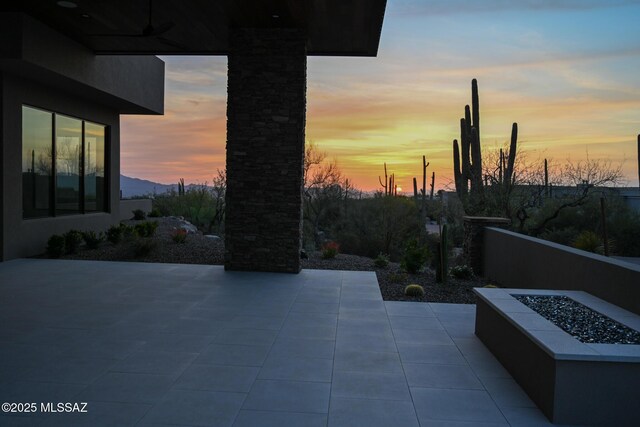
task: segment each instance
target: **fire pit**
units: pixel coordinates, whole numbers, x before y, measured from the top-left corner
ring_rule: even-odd
[[[640,413],[637,409],[637,391],[640,384],[640,317],[584,292],[576,291],[561,291],[475,288],[477,299],[476,334],[553,423],[576,424],[640,425]]]

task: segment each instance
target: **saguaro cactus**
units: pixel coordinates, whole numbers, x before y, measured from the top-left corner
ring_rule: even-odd
[[[379,178],[378,176],[380,185],[384,188],[384,192],[385,196],[389,194],[388,189],[388,179],[386,161],[384,164],[384,174],[385,178],[384,181],[384,185],[380,175]]]
[[[417,206],[423,211],[426,209],[426,194],[427,168],[431,163],[426,161],[426,157],[424,154],[422,157],[423,162],[422,163],[422,188],[418,192],[417,183],[417,178],[415,177],[413,178],[414,188],[414,194],[417,205],[419,200],[418,195],[421,195],[422,204]]]
[[[460,145],[457,139],[453,141],[454,179],[458,196],[465,203],[468,195],[472,201],[471,205],[480,206],[484,199],[485,186],[499,184],[507,188],[512,184],[517,148],[518,124],[513,122],[511,136],[511,141],[508,153],[501,150],[498,171],[498,177],[483,177],[482,153],[480,131],[480,119],[478,86],[477,79],[472,79],[472,106],[465,105],[465,117],[460,119]]]
[[[465,117],[460,120],[460,147],[456,139],[454,142],[454,175],[459,178],[456,181],[456,190],[460,198],[464,199],[467,195],[469,191],[469,181],[471,184],[471,193],[476,194],[481,194],[482,190],[482,158],[479,129],[480,125],[479,99],[477,79],[472,79],[472,110],[467,104],[465,107]]]
[[[425,210],[426,208],[426,175],[427,167],[428,167],[430,163],[426,161],[426,157],[424,154],[422,158],[423,160],[423,169],[422,190],[422,209]]]
[[[548,172],[548,162],[546,158],[544,160],[544,179],[545,195],[547,198],[550,197],[549,177]]]
[[[517,123],[513,123],[512,128],[511,139],[508,159],[504,175],[504,184],[508,186],[512,184],[513,174],[513,169],[514,169],[517,146],[518,127]]]
[[[432,174],[430,188],[430,200],[433,200],[434,196],[435,175],[435,170]]]

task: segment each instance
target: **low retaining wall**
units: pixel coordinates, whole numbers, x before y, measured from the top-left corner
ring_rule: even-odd
[[[152,209],[152,199],[126,199],[124,200],[120,200],[120,220],[127,220],[133,218],[133,211],[139,209],[143,211],[148,214]]]
[[[496,228],[487,227],[484,234],[484,275],[504,287],[534,289],[577,290],[584,291],[640,315],[640,266],[535,238]]]

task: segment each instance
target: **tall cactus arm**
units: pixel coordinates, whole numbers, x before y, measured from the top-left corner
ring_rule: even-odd
[[[459,197],[463,197],[464,194],[463,189],[463,180],[461,168],[460,156],[460,152],[458,143],[457,139],[453,139],[453,157],[454,179],[455,183],[456,191]]]
[[[518,127],[517,123],[513,123],[512,128],[511,136],[511,140],[506,170],[505,171],[505,181],[506,185],[512,185],[513,173],[517,148]]]
[[[482,168],[482,159],[480,142],[477,130],[474,126],[471,133],[471,152],[472,162],[471,166],[472,178],[471,176],[472,184],[472,192],[475,188],[475,190],[482,191],[482,177],[483,173]]]
[[[478,133],[478,137],[480,134],[480,121],[479,104],[478,83],[476,79],[472,79],[472,112],[473,120],[472,127],[475,127]]]
[[[435,175],[435,170],[432,174],[430,188],[430,200],[433,200],[434,196]]]
[[[468,181],[470,178],[470,170],[471,166],[470,153],[470,130],[466,119],[460,119],[461,147],[461,152],[462,156],[461,161],[461,169],[462,175],[463,185],[466,189],[465,192],[468,192]]]
[[[472,123],[471,111],[469,105],[465,105],[465,114],[466,134],[470,136],[471,131]]]

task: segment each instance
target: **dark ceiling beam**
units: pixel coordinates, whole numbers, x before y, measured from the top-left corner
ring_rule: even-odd
[[[0,11],[19,11],[29,15],[84,45],[98,54],[150,54],[227,55],[229,48],[229,31],[233,28],[297,28],[306,30],[308,36],[307,51],[309,55],[362,56],[376,56],[386,4],[385,0],[153,0],[152,23],[156,28],[163,23],[173,23],[172,27],[165,33],[148,37],[127,37],[121,36],[95,37],[90,34],[139,35],[148,23],[149,0],[74,0],[78,7],[70,9],[58,6],[55,0],[21,0],[8,6],[3,1],[0,5]]]

